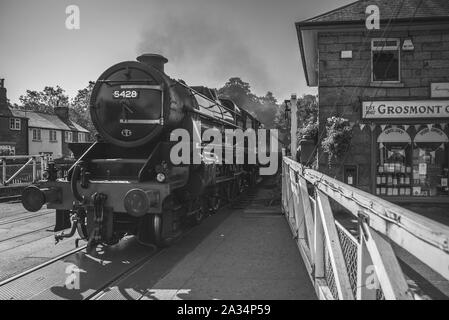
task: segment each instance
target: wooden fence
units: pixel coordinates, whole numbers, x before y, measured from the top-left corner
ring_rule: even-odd
[[[0,167],[1,175],[0,186],[14,186],[27,185],[42,179],[42,175],[47,166],[48,158],[42,155],[18,155],[16,156],[6,156],[0,157]],[[62,178],[66,176],[69,168],[73,165],[74,161],[65,161],[56,164],[59,170],[58,178]]]

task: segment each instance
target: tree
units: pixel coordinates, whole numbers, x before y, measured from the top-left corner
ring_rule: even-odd
[[[283,142],[285,146],[289,146],[290,144],[290,115],[285,112],[286,107],[285,103],[282,103],[278,109],[274,121],[275,128],[277,128],[279,132],[279,139]]]
[[[90,101],[90,97],[95,83],[90,82],[88,86],[83,89],[78,90],[77,94],[71,101],[69,111],[70,119],[76,123],[80,125],[89,131],[90,135],[90,140],[92,140],[97,132],[92,122],[90,115],[89,109]]]
[[[58,86],[54,87],[46,86],[43,91],[39,91],[27,90],[25,95],[21,95],[19,98],[21,105],[23,109],[32,111],[45,113],[52,114],[54,113],[54,107],[61,106],[68,106],[69,98],[65,93],[65,90]]]
[[[264,97],[260,97],[259,100],[260,105],[257,110],[256,114],[257,114],[259,120],[264,124],[266,128],[271,129],[277,128],[275,122],[276,116],[279,111],[279,107],[277,101],[272,92],[268,91]]]
[[[256,117],[260,122],[264,124],[266,128],[275,128],[275,124],[274,120],[278,111],[277,101],[272,92],[268,92],[264,97],[258,97],[252,93],[249,83],[245,82],[240,77],[233,77],[228,80],[223,87],[218,90],[220,96],[223,96],[232,100],[236,103],[238,107],[245,109],[248,112]]]
[[[50,114],[54,114],[54,108],[58,106],[65,106],[69,108],[69,119],[88,130],[90,135],[91,140],[95,137],[96,131],[90,117],[89,106],[90,97],[94,84],[95,83],[90,83],[87,87],[79,90],[74,98],[70,99],[65,93],[65,90],[58,86],[55,87],[47,86],[41,91],[27,90],[25,95],[21,95],[19,98],[21,105],[11,105],[12,108],[45,113]]]
[[[311,95],[304,95],[298,98],[297,103],[297,139],[299,140],[306,136],[309,138],[316,139],[318,131],[318,101],[317,96]],[[279,135],[284,143],[288,146],[290,143],[290,122],[291,116],[285,114],[286,107],[284,102],[279,108],[274,121],[275,126],[279,131]]]
[[[257,116],[257,106],[259,103],[258,98],[251,91],[249,83],[245,82],[239,77],[233,77],[228,80],[223,87],[218,90],[219,95],[230,99],[240,107],[253,114]]]

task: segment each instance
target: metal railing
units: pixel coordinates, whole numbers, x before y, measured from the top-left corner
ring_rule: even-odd
[[[37,181],[42,179],[42,174],[45,169],[47,162],[46,156],[42,155],[18,155],[16,156],[4,156],[0,157],[1,177],[1,185],[6,186],[25,184],[29,184]],[[26,161],[23,163],[13,163],[17,160],[21,160]]]
[[[392,245],[401,247],[433,270],[444,281],[449,281],[449,227],[443,225],[363,191],[350,186],[314,170],[305,167],[284,156],[282,172],[282,206],[319,299],[411,299],[420,298],[409,286],[409,282],[403,273]],[[335,220],[331,200],[353,215],[351,225],[347,227]]]

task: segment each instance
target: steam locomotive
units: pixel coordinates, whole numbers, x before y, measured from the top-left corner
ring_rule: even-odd
[[[88,250],[99,244],[111,245],[116,243],[126,235],[135,235],[140,243],[167,246],[185,230],[186,224],[198,223],[209,214],[214,212],[225,202],[230,201],[249,186],[254,185],[258,176],[258,163],[228,164],[211,161],[204,154],[200,154],[201,162],[194,164],[173,164],[169,154],[176,143],[169,138],[173,129],[182,128],[189,132],[192,150],[198,150],[194,137],[211,128],[221,131],[237,128],[259,130],[261,124],[256,118],[229,99],[219,98],[216,91],[205,87],[189,87],[183,81],[170,78],[164,71],[165,57],[155,54],[143,54],[134,61],[121,62],[107,69],[96,82],[91,95],[90,106],[91,118],[98,132],[97,141],[91,144],[69,144],[77,160],[64,179],[58,178],[58,167],[53,163],[49,163],[42,181],[27,187],[22,194],[22,205],[29,211],[38,211],[46,203],[47,208],[56,209],[55,233],[71,227],[69,234],[60,233],[55,235],[56,241],[73,236],[77,230],[81,239],[88,241]],[[234,144],[225,142],[225,147],[236,148]],[[242,146],[248,153],[248,145]]]

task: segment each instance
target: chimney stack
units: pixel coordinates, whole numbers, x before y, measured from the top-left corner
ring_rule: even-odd
[[[5,87],[4,86],[4,79],[0,79],[0,106],[6,105],[7,103],[7,91]]]
[[[67,122],[69,119],[69,108],[65,106],[56,106],[58,107],[54,107],[54,112],[63,122]]]
[[[141,56],[137,57],[137,61],[138,61],[156,69],[162,72],[164,72],[164,66],[168,61],[168,59],[158,54],[152,54],[146,53],[148,54],[142,54]]]

